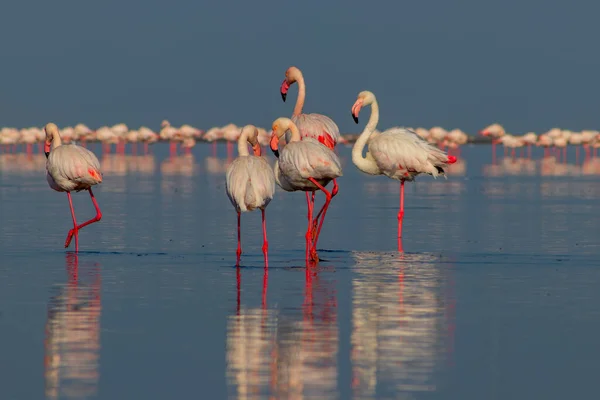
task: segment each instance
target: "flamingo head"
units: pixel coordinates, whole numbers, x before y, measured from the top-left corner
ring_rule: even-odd
[[[270,142],[270,147],[272,151],[277,158],[279,157],[278,145],[280,139],[291,126],[293,124],[291,120],[287,118],[282,117],[275,120],[272,125],[272,132]]]
[[[363,91],[359,93],[356,101],[352,107],[352,111],[351,111],[354,122],[358,124],[358,117],[360,110],[363,106],[371,104],[376,101],[373,93],[369,91]]]
[[[253,152],[255,156],[261,156],[261,149],[260,144],[258,141],[258,130],[255,126],[251,125],[247,125],[242,128],[241,135],[247,134],[247,142],[252,146]]]
[[[46,157],[50,156],[49,155],[51,145],[53,140],[55,136],[59,134],[59,132],[58,128],[56,124],[49,122],[44,128],[44,129],[46,136],[44,150]]]
[[[283,101],[286,102],[287,93],[291,84],[302,78],[302,74],[300,70],[294,66],[290,66],[286,71],[285,76],[286,76],[281,85],[280,89],[280,93]]]

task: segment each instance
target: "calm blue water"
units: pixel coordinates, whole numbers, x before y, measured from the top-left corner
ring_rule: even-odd
[[[547,161],[520,162],[499,161],[492,166],[490,146],[466,146],[447,180],[423,177],[407,185],[403,253],[397,253],[396,230],[399,185],[385,178],[362,175],[351,163],[349,148],[339,149],[345,168],[338,197],[333,200],[319,244],[322,263],[308,270],[304,266],[305,195],[279,192],[266,211],[270,246],[270,270],[264,274],[259,212],[242,215],[242,268],[235,269],[236,215],[224,192],[225,145],[214,158],[208,145],[196,145],[192,156],[167,159],[167,145],[156,145],[153,156],[113,156],[101,160],[106,179],[95,191],[104,219],[80,231],[80,255],[64,252],[63,243],[71,224],[66,195],[49,190],[44,175],[44,156],[0,155],[0,397],[6,400],[51,398],[72,399],[217,399],[300,398],[345,399],[554,399],[595,397],[600,321],[598,206],[600,198],[599,163],[561,165]],[[95,215],[87,192],[74,194],[75,209],[81,222]]]

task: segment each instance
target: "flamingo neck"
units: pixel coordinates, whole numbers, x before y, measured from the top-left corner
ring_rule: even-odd
[[[377,101],[375,99],[371,105],[371,114],[368,122],[363,131],[355,143],[352,150],[352,161],[360,170],[366,173],[374,175],[380,174],[380,171],[375,161],[370,157],[363,157],[362,153],[371,135],[374,131],[377,125],[379,118],[379,110]]]
[[[297,99],[296,104],[293,111],[293,116],[298,116],[302,113],[303,107],[305,100],[306,91],[305,82],[303,76],[300,74],[299,78],[297,79],[298,87],[298,95]]]
[[[62,141],[61,137],[59,133],[56,133],[56,135],[53,135],[52,144],[52,149],[54,149],[62,145]]]
[[[301,138],[300,133],[297,127],[294,123],[291,123],[289,127],[291,134],[290,142],[294,142],[301,141]]]
[[[248,130],[243,129],[238,139],[238,152],[239,156],[249,156],[248,145],[247,143],[248,139]]]

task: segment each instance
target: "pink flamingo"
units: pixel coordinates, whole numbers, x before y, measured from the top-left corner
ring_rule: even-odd
[[[260,209],[262,214],[263,247],[262,248],[266,267],[268,267],[268,246],[265,217],[265,209],[273,198],[275,190],[275,179],[273,171],[267,162],[265,158],[261,157],[261,149],[258,139],[258,129],[252,125],[245,125],[238,139],[238,151],[239,155],[229,166],[226,173],[226,192],[237,213],[237,236],[238,242],[236,254],[237,258],[237,265],[239,265],[241,253],[241,236],[240,231],[241,213]],[[254,155],[250,155],[247,146],[249,142],[252,146]]]
[[[325,187],[330,181],[342,176],[341,162],[335,153],[328,147],[313,138],[307,137],[301,138],[299,129],[289,118],[279,118],[273,122],[272,129],[271,149],[277,148],[279,140],[289,128],[291,135],[289,142],[283,148],[280,153],[276,150],[277,159],[275,166],[275,180],[281,188],[287,191],[301,191],[312,192],[312,206],[309,201],[308,216],[308,230],[306,234],[306,258],[310,255],[313,261],[318,261],[318,256],[316,250],[317,242],[332,195]],[[326,197],[324,205],[321,211],[323,216],[316,230],[313,225],[312,218],[315,193],[317,189],[322,190]]]
[[[457,161],[457,157],[449,156],[444,152],[421,138],[414,132],[405,128],[391,128],[378,134],[373,134],[379,119],[379,107],[374,94],[368,91],[359,92],[358,97],[352,108],[352,114],[354,121],[358,124],[358,117],[361,107],[371,104],[371,115],[365,128],[353,147],[352,154],[353,163],[363,172],[372,175],[383,175],[401,182],[400,191],[400,210],[398,214],[398,239],[402,238],[402,225],[404,213],[404,181],[413,181],[418,174],[425,173],[435,177],[445,174],[444,167]],[[362,154],[365,145],[369,145],[365,158]]]
[[[54,123],[48,123],[44,128],[46,135],[45,146],[47,177],[47,181],[50,187],[57,191],[67,193],[71,213],[74,227],[69,231],[65,243],[65,249],[69,246],[74,235],[75,237],[75,248],[78,253],[78,231],[87,225],[101,220],[102,214],[92,191],[92,186],[102,182],[102,174],[97,157],[90,151],[74,144],[62,145],[61,139],[58,128]],[[77,224],[71,196],[73,190],[77,191],[88,190],[96,211],[96,216],[80,225]]]
[[[317,113],[307,114],[302,113],[306,92],[306,87],[302,72],[296,66],[291,66],[286,71],[285,78],[280,87],[280,91],[283,101],[285,102],[289,88],[294,82],[298,82],[298,95],[291,119],[299,129],[301,138],[307,137],[315,139],[329,148],[333,150],[338,142],[342,139],[338,127],[333,120],[326,116]],[[338,187],[336,179],[333,179],[333,188],[331,192],[333,198],[338,192]],[[313,230],[316,230],[318,220],[323,211],[323,207],[313,222]],[[309,195],[306,191],[306,200],[310,207]],[[286,135],[286,143],[291,138]]]

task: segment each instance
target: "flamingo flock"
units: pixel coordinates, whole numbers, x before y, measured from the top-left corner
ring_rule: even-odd
[[[279,91],[285,102],[291,84],[298,83],[298,97],[291,118],[280,117],[273,120],[269,145],[277,160],[272,168],[262,156],[260,129],[250,124],[240,130],[232,125],[219,131],[207,131],[213,141],[221,134],[229,142],[237,140],[239,157],[228,167],[226,174],[226,192],[237,214],[237,265],[242,254],[240,231],[241,213],[260,209],[262,214],[264,266],[268,268],[268,245],[265,217],[265,209],[274,197],[275,183],[283,190],[289,192],[302,191],[306,193],[308,209],[308,226],[306,234],[306,261],[318,262],[317,245],[327,211],[339,190],[337,179],[343,176],[341,162],[334,150],[337,144],[343,142],[337,126],[331,118],[321,114],[306,114],[302,113],[306,94],[306,86],[302,71],[293,66],[287,69]],[[392,128],[382,132],[375,132],[378,119],[378,105],[373,93],[363,90],[352,107],[353,117],[356,123],[361,106],[371,105],[372,111],[368,124],[353,148],[353,161],[360,170],[371,175],[384,175],[401,182],[398,239],[402,237],[404,182],[413,180],[422,173],[434,176],[445,175],[444,168],[456,161],[456,156],[450,156],[415,132],[407,128]],[[65,242],[65,249],[75,237],[75,252],[79,250],[78,231],[87,225],[100,221],[102,214],[92,190],[93,186],[102,183],[102,174],[99,161],[91,151],[72,142],[76,130],[67,130],[67,139],[53,122],[44,127],[47,182],[53,190],[67,193],[73,224]],[[125,143],[148,137],[170,141],[171,155],[176,151],[177,141],[193,140],[197,136],[202,136],[202,132],[190,126],[175,129],[165,120],[158,135],[145,130],[133,135],[124,124],[94,131],[79,128],[79,139],[84,143],[93,136],[99,136],[109,144],[117,144],[117,152],[122,152]],[[72,204],[71,191],[88,190],[96,211],[96,216],[78,226]],[[319,212],[314,215],[315,194],[318,190],[325,195],[325,201]],[[364,147],[368,146],[367,157],[362,157]],[[248,143],[252,146],[253,154],[248,151]],[[333,186],[331,190],[326,188],[330,182]],[[267,141],[263,130],[263,144]],[[444,138],[452,136],[444,133]]]
[[[317,245],[327,212],[339,190],[337,179],[343,176],[342,164],[335,151],[337,144],[348,144],[349,140],[342,136],[336,123],[327,115],[303,112],[306,95],[306,82],[299,68],[292,66],[287,69],[279,92],[285,103],[292,84],[298,83],[298,95],[291,117],[279,117],[274,120],[270,131],[249,124],[241,128],[233,124],[204,131],[185,124],[177,129],[164,119],[158,134],[145,127],[132,131],[124,124],[102,127],[94,131],[82,124],[60,130],[54,123],[48,123],[43,130],[32,128],[21,130],[6,128],[0,130],[0,146],[8,147],[23,143],[29,155],[34,145],[43,141],[48,184],[53,190],[67,193],[73,225],[66,236],[65,247],[75,238],[75,251],[79,250],[78,231],[84,227],[101,220],[102,214],[92,190],[93,186],[102,183],[103,177],[98,159],[85,145],[95,141],[102,143],[104,153],[110,153],[112,144],[116,146],[116,153],[124,154],[127,144],[131,145],[135,155],[138,143],[144,144],[144,153],[148,154],[148,145],[160,140],[170,142],[170,157],[176,157],[179,144],[188,155],[198,139],[216,144],[220,139],[228,142],[228,156],[231,156],[233,143],[237,141],[238,157],[226,167],[226,193],[237,213],[237,266],[242,255],[240,226],[242,213],[260,209],[262,216],[264,267],[268,267],[268,244],[266,228],[265,209],[275,196],[275,184],[286,192],[306,192],[308,224],[305,239],[306,262],[318,262]],[[368,175],[383,175],[400,182],[400,201],[398,215],[398,249],[402,250],[401,241],[403,233],[405,182],[414,180],[418,175],[445,176],[448,168],[456,162],[461,146],[468,142],[468,135],[458,129],[448,131],[438,126],[430,129],[395,127],[382,131],[376,130],[379,119],[379,103],[371,91],[361,91],[351,108],[352,117],[357,124],[361,108],[371,105],[371,114],[363,131],[355,140],[352,150],[352,161],[359,170]],[[530,132],[523,135],[508,134],[500,124],[492,124],[479,133],[492,138],[493,154],[495,159],[496,145],[503,144],[506,153],[510,150],[514,161],[517,149],[527,149],[527,159],[531,158],[532,146],[543,147],[547,160],[551,152],[566,163],[567,145],[575,146],[578,159],[580,147],[586,150],[586,159],[593,157],[600,146],[600,133],[596,131],[575,132],[556,128],[540,135]],[[72,203],[71,192],[88,190],[97,215],[78,226]],[[263,154],[263,147],[268,145],[276,159],[274,166],[269,165]],[[317,213],[314,209],[316,192],[324,193],[325,201]]]
[[[100,143],[103,154],[125,154],[129,151],[131,155],[144,154],[149,154],[151,145],[160,142],[168,142],[170,146],[170,156],[176,156],[180,151],[184,154],[190,154],[193,147],[199,142],[211,143],[213,147],[212,156],[216,156],[217,142],[226,142],[228,158],[233,158],[233,151],[239,137],[242,127],[232,123],[219,127],[214,127],[205,131],[186,124],[179,127],[172,126],[169,121],[163,120],[159,129],[155,131],[148,127],[142,126],[136,129],[129,128],[126,124],[120,123],[113,126],[103,126],[94,130],[83,124],[78,124],[74,127],[68,126],[59,130],[63,143],[67,144],[74,143],[87,148],[88,144]],[[42,154],[45,137],[44,127],[33,127],[21,129],[9,127],[0,128],[0,153],[11,153],[16,154],[22,151],[29,155],[36,153]],[[460,156],[460,147],[469,141],[469,135],[458,129],[447,131],[439,127],[434,127],[430,129],[421,128],[411,129],[427,141],[451,152],[456,152]],[[328,143],[349,145],[356,139],[354,134],[341,135],[335,124],[327,117],[321,116],[325,124],[332,124],[332,131],[336,137],[329,135]],[[258,126],[258,140],[262,147],[268,146],[271,135],[270,130]],[[319,116],[319,114],[302,114],[299,118],[293,114],[291,119],[297,123],[302,135],[304,131],[303,120],[310,120],[312,116]]]
[[[574,146],[576,154],[576,162],[579,162],[581,148],[585,151],[585,159],[588,160],[592,157],[597,156],[600,148],[600,132],[592,130],[585,130],[578,132],[556,128],[551,129],[544,133],[538,135],[532,132],[529,132],[523,135],[515,135],[507,133],[502,125],[496,123],[487,127],[480,131],[481,135],[492,138],[492,155],[495,163],[496,155],[496,144],[503,144],[505,156],[510,151],[512,158],[515,160],[518,148],[521,152],[521,156],[525,156],[525,147],[527,150],[527,158],[531,158],[532,147],[535,146],[543,148],[545,158],[553,156],[565,163],[567,162],[567,146]]]

